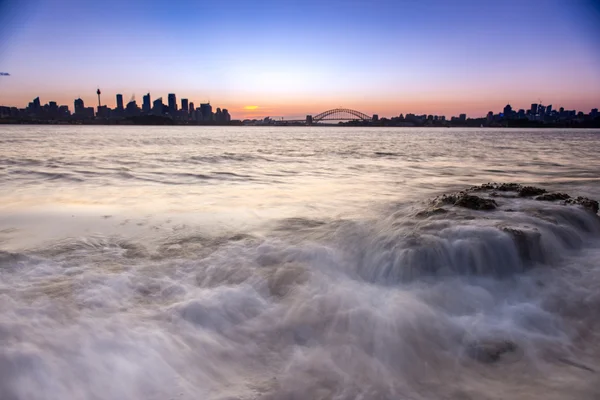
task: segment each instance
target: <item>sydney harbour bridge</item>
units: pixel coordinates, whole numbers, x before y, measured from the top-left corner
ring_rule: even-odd
[[[310,115],[306,115],[306,119],[300,120],[289,120],[283,119],[275,122],[285,124],[301,124],[312,125],[330,121],[362,121],[367,122],[376,121],[379,117],[376,115],[371,116],[355,110],[344,108],[336,108],[321,113],[314,116]]]

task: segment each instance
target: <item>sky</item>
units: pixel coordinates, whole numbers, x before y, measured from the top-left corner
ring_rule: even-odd
[[[370,115],[391,116],[410,113],[422,114],[484,116],[489,111],[499,112],[509,102],[516,110],[537,102],[588,112],[591,108],[600,107],[600,0],[326,0],[210,0],[127,0],[87,1],[83,0],[0,0],[0,71],[11,75],[0,77],[0,105],[24,107],[37,95],[43,104],[52,100],[73,108],[73,100],[80,96],[89,107],[97,105],[96,88],[102,89],[102,103],[114,108],[116,93],[122,93],[126,101],[134,96],[140,105],[143,95],[149,92],[153,99],[174,93],[197,104],[208,101],[215,107],[228,108],[233,118],[300,117],[339,107],[352,108]]]

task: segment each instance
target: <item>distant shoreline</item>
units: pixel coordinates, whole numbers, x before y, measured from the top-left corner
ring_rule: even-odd
[[[420,125],[416,124],[412,125],[407,124],[397,125],[367,124],[354,123],[332,124],[315,124],[309,125],[292,123],[288,124],[284,123],[260,124],[245,123],[241,121],[232,121],[229,123],[208,123],[164,122],[147,122],[111,121],[58,121],[54,120],[44,121],[22,120],[17,121],[13,120],[4,120],[0,119],[0,125],[26,125],[49,126],[180,126],[199,127],[222,126],[249,127],[334,127],[357,128],[445,128],[452,129],[460,128],[479,129],[483,128],[496,129],[523,129],[527,128],[536,129],[600,129],[600,121],[594,121],[585,123],[569,124],[548,124],[538,123],[534,124],[502,125],[486,125],[476,124],[456,125],[452,124],[444,125]]]

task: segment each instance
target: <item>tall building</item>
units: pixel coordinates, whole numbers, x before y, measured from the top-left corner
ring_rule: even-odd
[[[80,98],[74,100],[74,114],[78,115],[82,115],[85,112],[84,101]]]
[[[530,109],[531,115],[537,115],[538,111],[538,104],[534,104],[536,103],[532,104],[531,103],[531,107]]]
[[[171,115],[174,115],[177,110],[177,106],[176,95],[173,93],[169,94],[168,95],[168,110]]]
[[[58,111],[59,117],[66,117],[70,116],[70,112],[69,111],[68,106],[64,105],[60,105],[62,106],[59,106]]]
[[[552,112],[553,107],[551,103],[550,106],[549,104],[546,108],[546,114],[551,114]]]
[[[182,100],[181,98],[181,110],[185,112],[186,113],[188,113],[189,109],[188,108],[189,104],[188,103],[188,99],[183,98]]]
[[[462,121],[466,121],[466,114],[460,114],[459,117],[460,120]]]
[[[227,123],[231,121],[231,117],[227,109],[223,109],[222,111],[223,115],[223,119],[225,123]],[[378,120],[378,116],[376,115],[374,115],[373,118],[373,120]]]
[[[599,109],[595,108],[591,110],[590,115],[592,118],[596,118],[598,115],[598,110]]]
[[[29,103],[27,108],[30,114],[34,114],[37,115],[41,114],[42,110],[41,103],[39,97],[36,97],[33,101]]]
[[[160,115],[164,113],[164,106],[162,102],[162,97],[160,97],[153,102],[152,113],[158,115]]]
[[[189,112],[191,113],[195,111],[195,106],[193,102],[190,102],[189,105]]]
[[[147,93],[147,94],[143,96],[143,100],[142,111],[145,113],[149,113],[151,110],[151,102],[150,93]]]
[[[489,122],[493,121],[494,115],[492,111],[489,111],[487,115],[487,121]]]
[[[200,109],[202,116],[202,120],[205,121],[212,121],[213,119],[212,107],[209,102],[205,104],[200,104]]]
[[[134,116],[138,115],[140,110],[135,100],[133,100],[129,102],[128,103],[126,107],[125,112],[128,116]]]
[[[546,107],[540,104],[538,106],[538,114],[543,116],[544,114],[545,116],[546,111]]]
[[[122,94],[117,94],[116,97],[116,102],[117,106],[116,106],[118,110],[122,110],[124,109],[123,96]]]
[[[507,104],[504,108],[503,113],[505,118],[511,118],[513,113],[512,106],[509,104]]]
[[[223,114],[220,108],[217,108],[214,117],[216,118],[214,118],[217,123],[223,123]]]

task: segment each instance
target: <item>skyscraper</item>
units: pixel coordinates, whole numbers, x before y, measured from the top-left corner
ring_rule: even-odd
[[[220,108],[217,108],[214,117],[215,115],[215,121],[218,123],[223,123],[223,114]]]
[[[164,113],[164,106],[162,102],[162,97],[160,97],[153,102],[152,113],[158,115],[160,115]]]
[[[537,115],[538,111],[538,104],[534,104],[536,103],[532,104],[531,103],[531,107],[530,111],[532,115]]]
[[[128,103],[125,110],[125,111],[128,116],[135,116],[139,114],[139,108],[135,100],[133,100],[129,102]]]
[[[143,96],[143,100],[142,111],[145,113],[149,113],[151,109],[151,102],[150,93],[147,93],[147,94]]]
[[[200,108],[202,116],[203,121],[212,121],[213,119],[212,107],[209,102],[204,104],[200,104]]]
[[[117,109],[122,110],[123,110],[124,106],[123,100],[123,96],[122,94],[118,94],[117,93],[116,98]]]
[[[507,104],[504,108],[504,117],[507,118],[511,118],[513,113],[512,106],[509,104]]]
[[[188,99],[183,98],[182,100],[181,98],[181,107],[182,111],[186,112],[187,114],[188,110]]]
[[[223,109],[222,111],[223,115],[223,120],[226,124],[227,123],[231,121],[231,117],[227,109]],[[376,119],[375,116],[374,114],[374,119]]]
[[[76,115],[80,115],[83,113],[84,113],[85,108],[84,105],[84,101],[80,98],[74,100],[74,112]]]
[[[177,106],[176,95],[173,93],[169,94],[168,95],[168,110],[171,115],[174,115],[177,110]]]

